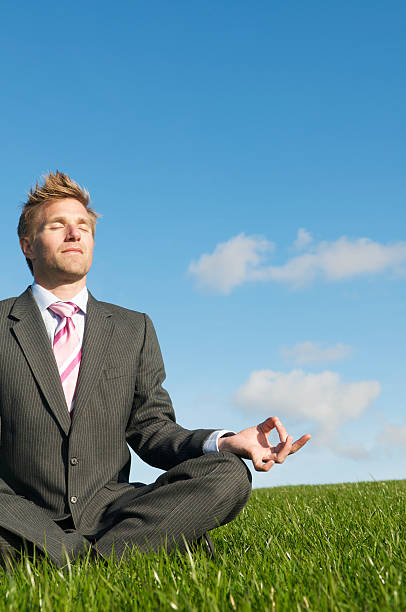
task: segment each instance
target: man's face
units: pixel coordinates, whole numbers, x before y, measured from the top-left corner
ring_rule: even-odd
[[[22,238],[20,242],[24,253],[32,262],[35,280],[41,284],[52,286],[75,282],[85,278],[91,266],[94,246],[94,238],[92,228],[91,218],[85,207],[78,200],[67,198],[60,200],[55,200],[44,204],[38,214],[33,238]]]

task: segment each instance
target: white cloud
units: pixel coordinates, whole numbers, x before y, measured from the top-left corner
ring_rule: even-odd
[[[229,293],[231,289],[243,283],[251,278],[252,270],[258,267],[262,261],[265,252],[273,250],[274,245],[261,237],[247,236],[241,234],[226,242],[218,244],[212,254],[203,254],[197,262],[192,262],[189,267],[189,273],[195,276],[200,287],[217,290],[221,293]]]
[[[311,235],[306,229],[302,228],[300,228],[297,233],[297,237],[294,243],[294,247],[298,250],[301,250],[308,246],[313,240],[312,236]]]
[[[386,446],[391,448],[396,447],[406,447],[406,423],[403,425],[387,425],[383,431],[383,435],[379,437],[379,442],[380,444],[384,443]]]
[[[336,440],[331,442],[330,447],[333,452],[342,458],[358,460],[362,460],[374,458],[374,454],[373,449],[366,448],[366,447],[362,441],[358,444],[350,444],[346,443],[342,444],[340,441]]]
[[[308,249],[303,253],[291,258],[281,265],[266,265],[264,261],[265,254],[273,250],[274,244],[262,238],[241,234],[217,246],[212,254],[203,254],[198,261],[190,264],[189,271],[196,279],[200,286],[224,293],[228,293],[235,287],[248,281],[281,282],[297,288],[306,285],[319,278],[329,281],[340,281],[364,275],[365,276],[390,272],[397,274],[404,274],[406,261],[406,242],[399,242],[391,244],[382,244],[366,238],[349,239],[344,236],[332,242],[323,241],[317,244],[309,243],[310,234],[302,228],[298,233],[297,242]]]
[[[292,361],[297,364],[302,364],[316,362],[321,362],[337,360],[346,358],[351,354],[352,350],[350,346],[339,343],[334,346],[329,347],[325,347],[320,343],[316,343],[309,341],[303,343],[299,343],[290,348],[285,348],[281,349],[282,355],[287,359]]]
[[[261,412],[269,416],[274,415],[280,416],[282,420],[287,417],[312,422],[317,427],[316,440],[320,443],[327,444],[334,450],[335,441],[339,428],[348,421],[359,418],[379,395],[382,388],[378,381],[363,381],[348,383],[341,381],[338,373],[327,371],[317,374],[307,374],[302,370],[298,369],[287,373],[265,370],[253,371],[248,380],[237,392],[235,398],[237,403],[246,409]]]

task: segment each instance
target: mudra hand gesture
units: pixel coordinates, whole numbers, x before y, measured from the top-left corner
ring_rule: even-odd
[[[278,417],[272,416],[261,423],[255,426],[247,428],[238,433],[223,437],[218,440],[218,445],[219,451],[229,451],[243,458],[251,459],[256,471],[269,471],[275,463],[283,463],[287,456],[296,452],[305,445],[311,437],[310,433],[302,436],[293,443],[293,437],[289,435]],[[280,441],[276,446],[271,446],[268,439],[268,435],[274,427],[277,430]]]

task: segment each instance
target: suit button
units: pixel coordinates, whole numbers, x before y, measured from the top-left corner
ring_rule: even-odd
[[[72,457],[70,460],[70,464],[73,466],[76,466],[78,463],[78,459],[76,457]]]
[[[71,496],[70,498],[70,502],[73,504],[75,504],[77,501],[77,497],[75,496]]]

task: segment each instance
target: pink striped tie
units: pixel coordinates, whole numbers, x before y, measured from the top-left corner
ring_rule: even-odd
[[[81,358],[81,345],[79,335],[71,318],[79,309],[78,305],[68,302],[57,302],[48,307],[49,309],[61,318],[55,333],[53,346],[53,350],[58,367],[69,412],[73,407],[72,403],[74,398]]]

